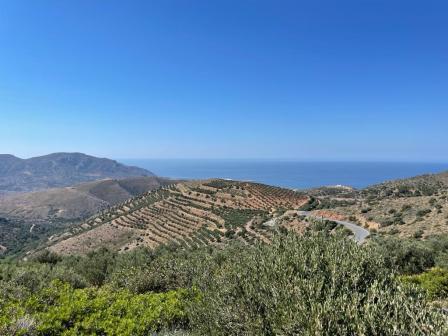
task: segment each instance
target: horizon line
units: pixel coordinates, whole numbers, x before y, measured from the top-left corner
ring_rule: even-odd
[[[294,158],[225,158],[203,158],[193,157],[189,158],[181,157],[176,158],[176,157],[165,158],[157,157],[136,157],[132,158],[112,158],[117,161],[124,160],[141,160],[174,161],[272,161],[295,162],[312,163],[319,162],[326,163],[324,162],[333,163],[421,163],[444,164],[448,164],[448,158],[446,161],[438,160],[401,160],[379,159],[338,159],[318,158],[314,159]]]

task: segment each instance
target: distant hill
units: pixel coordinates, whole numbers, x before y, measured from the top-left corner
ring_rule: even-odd
[[[427,174],[409,178],[390,181],[368,187],[363,190],[363,194],[368,197],[387,198],[417,196],[431,196],[440,192],[446,191],[448,188],[448,171],[436,174]]]
[[[316,197],[314,204],[316,210],[336,213],[343,216],[355,218],[361,223],[380,234],[419,238],[425,239],[433,235],[448,233],[448,171],[437,174],[428,174],[405,179],[390,181],[368,187],[361,190],[353,190],[320,188],[308,191],[308,194]]]
[[[108,179],[84,183],[70,187],[57,188],[25,193],[16,193],[0,198],[0,244],[7,248],[9,252],[14,252],[28,243],[47,237],[57,231],[75,225],[80,221],[100,211],[131,198],[173,182],[173,181],[151,176],[145,176],[120,179]],[[0,255],[5,251],[0,246]]]
[[[41,190],[51,188],[63,187],[85,182],[108,178],[120,178],[140,176],[155,176],[152,172],[141,168],[128,166],[121,164],[116,161],[104,158],[99,158],[80,153],[55,153],[47,155],[28,159],[23,159],[7,154],[0,154],[0,195],[9,192],[23,192]]]

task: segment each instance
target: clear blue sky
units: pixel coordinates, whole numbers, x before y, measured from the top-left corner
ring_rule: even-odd
[[[448,2],[427,0],[275,1],[246,0],[198,1],[91,1],[44,1],[1,0],[0,5],[0,152],[26,157],[58,151],[79,151],[112,158],[286,158],[304,160],[381,160],[448,161]]]

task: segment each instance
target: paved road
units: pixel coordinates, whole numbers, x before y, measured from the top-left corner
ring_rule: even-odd
[[[340,221],[322,217],[320,216],[316,216],[307,211],[298,211],[298,214],[301,215],[318,219],[323,219],[330,220],[344,226],[353,232],[354,236],[354,240],[358,242],[359,243],[363,243],[365,240],[370,234],[370,232],[366,229],[356,224],[350,222],[344,221]]]

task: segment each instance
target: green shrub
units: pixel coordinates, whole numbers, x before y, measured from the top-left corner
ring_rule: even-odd
[[[80,258],[75,267],[75,270],[87,280],[91,284],[95,286],[101,286],[105,282],[107,278],[112,272],[115,266],[115,261],[117,254],[111,251],[106,248],[102,248],[98,250],[91,252],[84,257]]]
[[[299,209],[299,210],[304,211],[311,211],[315,209],[319,206],[319,200],[311,196],[306,204],[302,205]]]
[[[420,229],[416,231],[415,231],[413,235],[414,238],[418,239],[422,238],[422,237],[424,233],[425,232],[421,229]]]
[[[383,258],[373,249],[360,247],[355,243],[345,238],[321,234],[303,238],[291,234],[284,237],[274,239],[271,245],[258,244],[242,253],[231,255],[216,272],[199,280],[197,286],[202,292],[202,300],[188,308],[191,323],[197,332],[202,335],[389,335],[442,334],[446,326],[441,315],[430,310],[415,291],[407,287],[399,286],[385,266]]]
[[[403,204],[401,211],[404,212],[405,212],[412,209],[412,206],[409,204],[405,204],[404,206]]]
[[[336,228],[339,225],[335,222],[330,220],[326,220],[312,219],[312,221],[309,227],[308,226],[308,231],[325,232],[329,232]]]
[[[181,250],[175,251],[163,251],[153,260],[144,266],[130,266],[119,269],[110,277],[110,281],[113,287],[118,289],[125,288],[135,293],[156,292],[164,292],[180,288],[190,288],[196,275],[205,271],[209,266],[212,261],[215,250],[208,248],[203,248],[198,250],[190,251]]]
[[[61,261],[61,257],[55,253],[45,249],[34,257],[34,260],[40,263],[44,263],[55,264],[60,261]]]
[[[352,236],[353,234],[353,232],[349,229],[346,227],[342,225],[340,225],[335,229],[339,232],[338,233],[344,236]]]
[[[402,281],[419,285],[425,290],[431,299],[444,299],[448,297],[448,269],[438,268],[433,268],[425,272],[417,275],[404,276],[400,278]]]
[[[13,302],[1,309],[0,331],[7,335],[14,331],[17,335],[25,335],[30,333],[38,335],[145,335],[150,332],[177,326],[185,326],[187,320],[184,305],[190,294],[184,290],[173,291],[161,294],[133,294],[126,290],[113,291],[106,287],[98,288],[74,289],[69,285],[55,280],[46,288],[37,293],[24,302]],[[23,321],[32,321],[25,326]]]
[[[385,219],[381,221],[381,227],[385,227],[390,226],[394,224],[394,221],[390,219]]]
[[[436,252],[423,242],[412,240],[406,240],[398,238],[388,237],[387,238],[375,237],[371,242],[372,247],[376,249],[383,257],[386,264],[386,268],[398,273],[399,274],[415,274],[420,273],[435,265]]]
[[[387,234],[394,235],[398,234],[400,232],[396,227],[392,227],[389,231],[386,232]]]
[[[425,209],[417,211],[416,216],[419,217],[423,217],[430,213],[431,213],[431,209]]]

